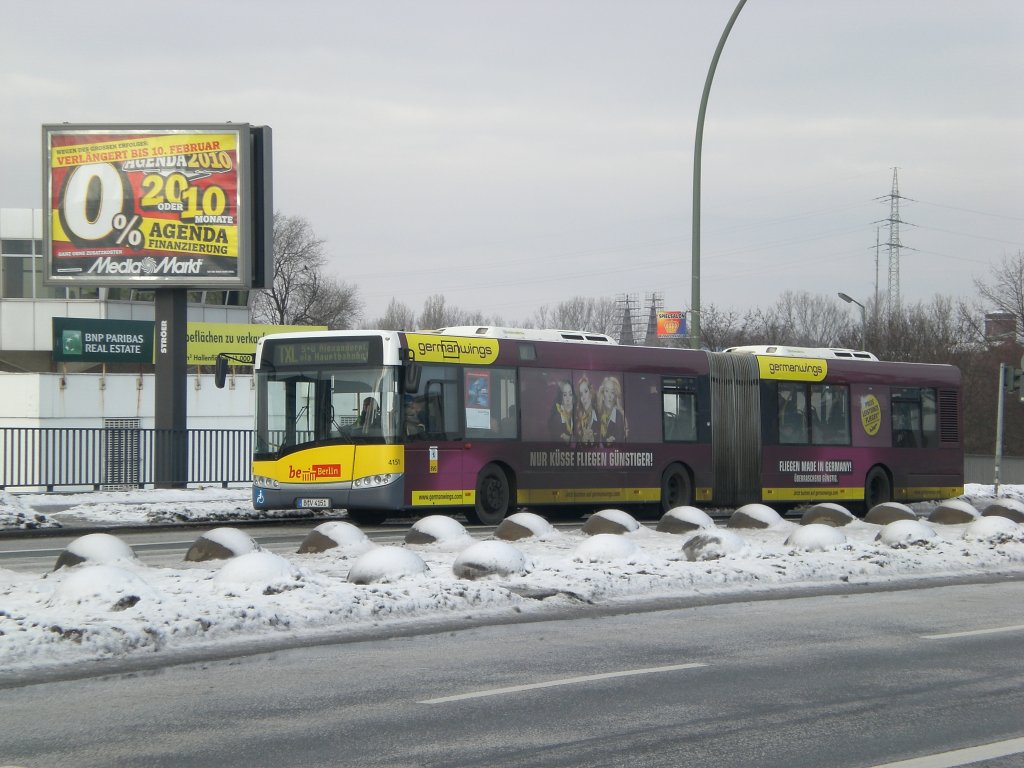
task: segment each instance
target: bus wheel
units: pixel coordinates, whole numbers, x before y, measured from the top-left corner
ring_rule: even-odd
[[[667,512],[674,507],[692,505],[693,501],[692,487],[689,475],[685,468],[678,464],[673,464],[667,468],[663,475],[661,487],[661,513]]]
[[[882,467],[876,466],[871,469],[866,476],[864,501],[865,513],[877,505],[886,502],[892,501],[892,489],[891,482],[887,473]]]
[[[360,525],[374,526],[382,524],[387,518],[387,513],[379,510],[351,509],[347,509],[347,515],[351,520]]]
[[[473,524],[498,525],[512,510],[512,492],[508,477],[502,469],[493,463],[485,467],[478,476],[474,508],[465,512],[468,521]]]

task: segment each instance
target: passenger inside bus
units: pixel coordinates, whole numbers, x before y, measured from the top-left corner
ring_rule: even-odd
[[[354,427],[354,431],[366,434],[372,431],[380,429],[381,419],[380,409],[376,400],[374,397],[366,397],[363,401],[361,411],[357,419]]]
[[[405,410],[405,433],[408,438],[415,439],[421,439],[426,435],[425,412],[424,399],[420,397],[407,396]]]
[[[798,444],[807,442],[807,433],[805,413],[801,406],[803,400],[802,393],[792,391],[787,387],[780,386],[779,391],[780,406],[779,411],[779,442],[785,444]]]

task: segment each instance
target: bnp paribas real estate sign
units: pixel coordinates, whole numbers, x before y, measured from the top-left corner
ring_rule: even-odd
[[[153,321],[125,321],[54,317],[52,324],[53,341],[52,346],[54,362],[89,362],[153,364],[154,325]]]
[[[52,351],[55,362],[84,362],[152,364],[154,360],[155,323],[151,321],[127,321],[53,317]],[[214,365],[218,354],[253,354],[258,340],[271,333],[302,332],[326,330],[326,326],[239,324],[188,322],[187,327],[187,365]]]

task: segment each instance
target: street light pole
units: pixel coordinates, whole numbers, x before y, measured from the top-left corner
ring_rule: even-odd
[[[860,309],[862,321],[862,348],[866,348],[866,309],[864,305],[843,292],[839,292],[838,295],[843,301],[857,305]]]
[[[691,287],[691,322],[690,327],[691,347],[701,348],[700,258],[700,215],[701,163],[703,132],[707,104],[714,74],[726,40],[746,0],[739,1],[722,34],[714,54],[708,71],[700,105],[696,129],[693,172],[692,215],[692,264]]]

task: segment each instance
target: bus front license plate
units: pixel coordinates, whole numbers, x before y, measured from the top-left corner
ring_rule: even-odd
[[[303,508],[326,509],[331,507],[330,499],[324,498],[303,498],[299,500],[299,508]]]

